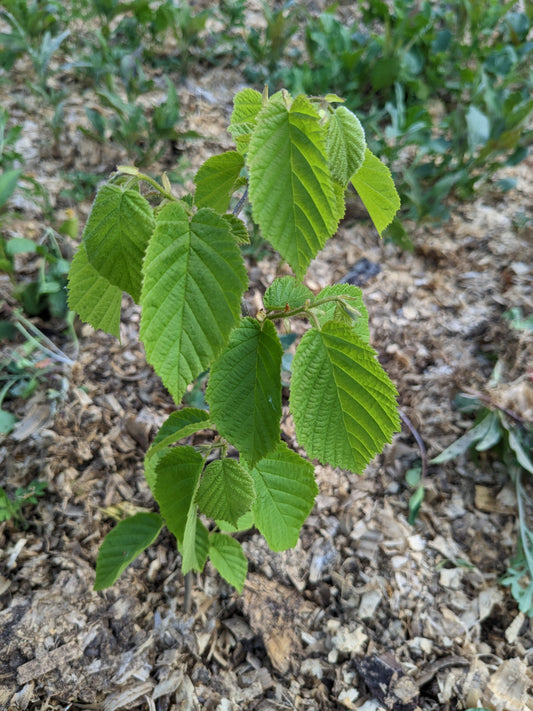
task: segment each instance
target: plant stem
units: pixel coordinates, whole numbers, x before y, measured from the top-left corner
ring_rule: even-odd
[[[316,319],[310,310],[328,303],[335,302],[343,304],[345,299],[350,297],[344,296],[338,296],[326,297],[312,302],[312,304],[307,304],[288,311],[273,311],[266,314],[264,318],[271,320],[276,320],[293,317],[301,314],[305,314],[314,319]]]
[[[187,616],[190,613],[192,604],[192,572],[190,571],[184,575],[184,612]]]

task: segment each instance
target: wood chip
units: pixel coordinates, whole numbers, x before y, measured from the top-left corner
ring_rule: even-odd
[[[531,702],[532,698],[528,691],[532,689],[533,680],[531,671],[521,659],[515,658],[503,662],[491,677],[484,698],[484,702],[496,711],[526,711],[526,702]]]
[[[70,642],[30,661],[18,667],[17,672],[17,679],[20,684],[25,684],[40,676],[49,672],[81,656],[84,652],[76,642]]]

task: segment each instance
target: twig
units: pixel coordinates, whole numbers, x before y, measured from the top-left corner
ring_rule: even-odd
[[[464,392],[477,398],[489,406],[502,412],[521,424],[532,424],[531,420],[525,418],[513,411],[494,401],[490,396],[483,393],[467,387],[463,388]]]
[[[233,214],[236,218],[239,215],[247,199],[248,195],[248,187],[246,187],[244,192],[240,199],[239,200],[233,211]]]
[[[399,409],[399,414],[401,419],[410,431],[416,442],[419,448],[421,457],[422,467],[421,478],[425,478],[427,471],[427,452],[423,441],[421,437],[408,417],[402,409]]]

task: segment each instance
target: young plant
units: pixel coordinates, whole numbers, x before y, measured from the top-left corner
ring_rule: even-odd
[[[399,208],[399,200],[388,168],[368,150],[361,122],[334,96],[293,98],[285,89],[271,96],[246,88],[236,95],[229,129],[237,149],[209,158],[195,174],[196,193],[176,199],[164,174],[160,184],[134,167],[121,167],[98,192],[69,275],[69,305],[84,321],[118,336],[122,293],[126,291],[142,308],[140,334],[149,360],[179,407],[192,381],[209,369],[205,398],[210,410],[185,407],[169,415],[145,456],[145,475],[161,513],[139,513],[120,522],[106,537],[97,560],[95,590],[110,586],[133,559],[156,539],[164,523],[176,538],[184,572],[202,570],[208,558],[224,578],[241,591],[248,565],[240,544],[230,533],[256,526],[275,552],[294,546],[317,493],[312,464],[281,441],[283,349],[275,323],[289,330],[294,319],[306,318],[310,327],[300,340],[292,362],[289,405],[299,443],[311,459],[359,473],[399,428],[395,389],[369,345],[368,315],[359,288],[348,284],[330,285],[315,295],[302,282],[311,261],[335,232],[344,212],[344,194],[349,183],[358,191],[380,234]],[[248,229],[238,216],[247,197],[251,200],[253,221],[296,274],[275,279],[264,295],[263,306],[254,316],[246,314],[247,273],[239,245],[248,242]],[[140,189],[144,183],[151,191],[145,198]]]
[[[38,497],[43,496],[47,487],[47,483],[36,480],[34,480],[26,487],[18,487],[14,493],[13,499],[8,496],[2,487],[0,487],[0,522],[8,520],[13,520],[15,524],[26,528],[27,524],[22,511],[25,506],[30,504],[34,505],[38,503]]]
[[[99,110],[86,108],[86,115],[92,125],[92,129],[79,128],[86,136],[101,143],[107,142],[109,138],[125,148],[130,158],[134,159],[137,165],[144,166],[161,157],[169,142],[178,140],[199,137],[195,131],[180,132],[175,128],[180,119],[180,109],[179,98],[173,83],[167,80],[167,97],[159,106],[155,107],[149,116],[139,103],[123,100],[117,91],[98,91],[97,95],[103,105],[112,111],[110,118],[106,118]]]
[[[522,380],[512,386],[512,398],[515,403],[513,410],[486,393],[460,394],[456,400],[456,406],[461,412],[476,412],[476,419],[471,429],[431,461],[431,463],[444,463],[464,454],[468,451],[474,456],[481,452],[492,451],[505,465],[516,490],[518,517],[518,535],[517,550],[501,582],[509,587],[522,612],[533,617],[533,500],[529,493],[525,478],[533,475],[533,461],[531,455],[533,448],[533,422],[525,418],[519,408],[531,400],[531,389],[526,380]]]

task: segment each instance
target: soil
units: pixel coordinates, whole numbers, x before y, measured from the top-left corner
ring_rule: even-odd
[[[406,711],[482,707],[496,711],[533,710],[533,624],[499,581],[515,551],[517,534],[516,495],[504,465],[489,454],[425,468],[425,498],[415,525],[408,524],[410,490],[405,477],[427,451],[428,461],[471,427],[472,418],[453,409],[454,396],[467,389],[482,392],[533,420],[533,335],[513,328],[501,315],[516,306],[527,316],[533,312],[533,158],[497,177],[516,177],[517,188],[505,194],[486,188],[471,205],[451,204],[452,218],[445,224],[406,225],[415,246],[413,254],[381,241],[355,200],[338,232],[311,266],[306,283],[314,291],[351,275],[358,277],[370,315],[372,342],[397,388],[405,427],[360,477],[329,467],[315,467],[320,493],[295,549],[274,555],[256,531],[242,538],[250,569],[243,595],[238,594],[209,567],[192,580],[192,608],[186,612],[184,583],[173,537],[166,533],[127,569],[114,586],[98,594],[92,590],[97,552],[104,536],[122,515],[155,507],[143,475],[143,456],[158,427],[175,406],[148,364],[138,338],[139,308],[125,299],[119,341],[78,322],[79,343],[74,345],[61,320],[31,319],[74,363],[45,360],[46,375],[30,399],[12,399],[3,404],[20,420],[12,433],[0,438],[0,484],[10,493],[36,479],[47,482],[45,497],[25,509],[26,527],[0,522],[0,709],[49,709],[259,711],[349,709]],[[97,146],[78,131],[91,95],[73,88],[65,109],[66,134],[56,146],[51,139],[47,110],[27,91],[22,78],[31,71],[21,59],[19,90],[0,99],[24,129],[17,147],[35,178],[47,185],[58,225],[73,209],[83,226],[91,204],[63,197],[61,170],[81,170],[105,176],[128,157],[114,144]],[[190,77],[179,89],[184,127],[199,131],[206,139],[169,150],[152,172],[169,168],[182,156],[190,163],[190,174],[208,156],[232,146],[227,129],[233,93],[244,85],[236,71],[223,67]],[[272,278],[285,271],[273,253],[248,254],[251,285],[247,298],[253,310]],[[44,227],[40,209],[28,201],[19,201],[15,219],[4,225],[8,235],[41,237]],[[0,275],[3,318],[15,304],[7,279]],[[501,369],[501,385],[491,389],[489,382],[496,362]],[[289,416],[284,430],[288,443],[298,448]],[[37,265],[20,260],[20,271],[31,273]]]

